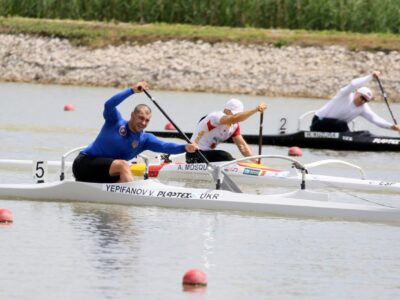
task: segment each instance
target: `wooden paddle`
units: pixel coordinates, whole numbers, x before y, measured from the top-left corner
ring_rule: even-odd
[[[240,189],[230,178],[222,169],[221,173],[222,172],[224,176],[224,180],[221,182],[220,178],[218,176],[218,170],[212,165],[210,163],[201,151],[197,151],[198,154],[203,160],[212,170],[211,174],[216,182],[216,188],[218,189],[222,188],[222,189],[234,192],[241,193],[243,192]],[[187,136],[174,122],[149,93],[144,89],[143,90],[143,91],[147,96],[160,111],[184,138],[186,142],[191,143],[190,139]]]

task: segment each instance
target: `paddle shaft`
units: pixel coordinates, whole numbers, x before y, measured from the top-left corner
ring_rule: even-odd
[[[376,77],[376,79],[378,83],[381,90],[382,94],[387,106],[392,118],[395,125],[397,125],[397,122],[391,109],[387,99],[387,95],[385,91],[379,78],[380,77]]]
[[[260,114],[259,135],[259,140],[258,144],[259,148],[258,151],[258,155],[261,155],[262,153],[262,149],[263,133],[263,118],[264,114],[262,111]],[[259,158],[258,161],[259,165],[261,162],[261,158]]]
[[[184,138],[187,141],[185,142],[191,143],[190,139],[187,136],[173,121],[168,115],[159,105],[151,95],[144,89],[143,90],[143,91],[149,98],[153,103],[161,112],[175,128]],[[199,151],[197,152],[206,164],[209,165],[210,163],[201,151]]]

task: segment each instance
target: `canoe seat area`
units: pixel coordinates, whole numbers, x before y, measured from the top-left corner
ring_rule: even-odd
[[[134,176],[143,177],[145,172],[145,168],[146,168],[144,163],[140,163],[136,164],[132,164],[130,167],[131,171]],[[151,165],[150,164],[148,174],[149,172],[149,177],[157,177],[161,168],[168,163],[161,163],[163,164],[155,165]]]

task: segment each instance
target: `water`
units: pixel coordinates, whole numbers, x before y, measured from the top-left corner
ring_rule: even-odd
[[[400,233],[397,226],[392,225],[281,218],[274,218],[263,215],[239,213],[79,203],[59,203],[1,200],[0,207],[13,210],[15,222],[10,226],[0,226],[0,299],[11,299],[171,299],[394,299],[400,297]],[[62,153],[92,141],[102,123],[101,113],[104,100],[115,93],[116,89],[92,88],[2,83],[0,87],[0,132],[3,140],[0,146],[0,158],[59,160]],[[191,131],[196,120],[204,114],[220,107],[231,96],[239,97],[248,108],[264,99],[270,108],[265,115],[265,131],[271,133],[278,131],[282,117],[287,118],[287,131],[294,131],[297,127],[297,117],[304,112],[318,108],[324,101],[303,99],[273,99],[245,96],[166,92],[154,91],[153,96],[183,130]],[[301,161],[306,162],[329,158],[340,158],[362,166],[370,178],[398,181],[398,153],[367,153],[304,149]],[[184,292],[181,283],[182,277],[187,270],[194,267],[204,270],[208,277],[208,288]],[[0,173],[0,182],[32,182],[31,174],[4,168]],[[132,107],[138,103],[150,103],[144,95],[134,95],[121,105],[121,111],[127,118]],[[167,121],[155,108],[149,130],[162,130]],[[258,130],[258,118],[254,117],[242,124],[242,132],[256,134]],[[323,167],[324,172],[357,175],[352,171],[343,167]],[[287,148],[265,146],[264,153],[286,155]],[[380,197],[397,199],[399,195],[374,195],[357,193],[357,195],[373,200]],[[390,121],[384,105],[374,103],[373,109]],[[71,102],[77,109],[73,112],[63,112],[63,105]],[[376,133],[390,134],[366,123],[361,125]],[[238,152],[234,145],[221,145],[239,158]],[[340,197],[352,197],[335,190],[332,195]],[[282,162],[275,162],[279,166],[288,165]],[[396,114],[398,105],[391,107]]]

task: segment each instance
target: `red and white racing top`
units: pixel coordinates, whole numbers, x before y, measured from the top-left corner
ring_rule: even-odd
[[[231,126],[220,124],[220,119],[227,114],[221,111],[211,113],[201,120],[197,125],[195,129],[191,138],[191,142],[197,143],[200,150],[212,150],[217,147],[218,143],[223,142],[232,137],[240,135],[240,127],[239,123],[232,124]]]

